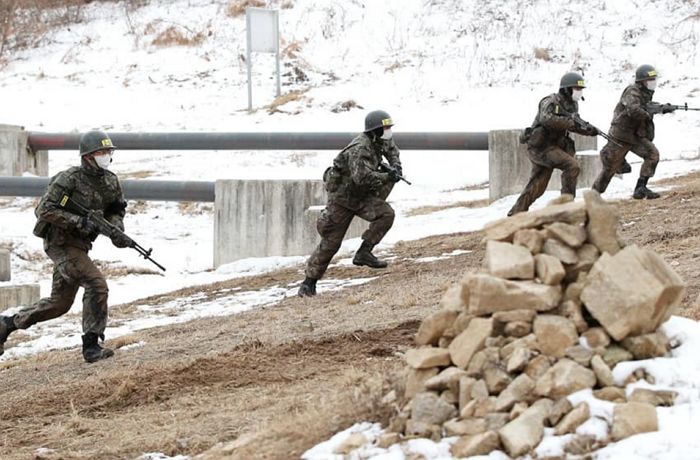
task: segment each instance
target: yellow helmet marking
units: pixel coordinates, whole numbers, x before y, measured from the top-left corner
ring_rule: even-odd
[[[382,119],[382,126],[389,126],[393,125],[393,122],[391,118],[384,118],[386,119]]]
[[[111,139],[107,138],[108,139],[102,139],[102,141],[101,142],[103,147],[113,147],[113,143],[112,143]]]

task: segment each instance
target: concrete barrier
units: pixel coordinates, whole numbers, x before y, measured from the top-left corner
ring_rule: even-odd
[[[316,221],[325,204],[327,196],[321,180],[218,180],[215,187],[214,268],[243,258],[252,257],[303,255],[310,254],[320,241],[316,228]],[[368,224],[361,219],[355,218],[346,235],[346,239],[360,236]]]
[[[10,252],[4,249],[0,249],[0,281],[11,281],[11,267]]]
[[[42,151],[33,152],[28,145],[28,134],[23,127],[0,124],[0,176],[20,176],[27,172],[39,176],[48,176],[48,151]]]
[[[29,306],[36,302],[40,299],[40,288],[39,284],[22,284],[20,285],[0,285],[0,311],[19,306]]]
[[[489,132],[489,198],[491,202],[512,194],[519,194],[527,184],[531,171],[531,163],[528,158],[526,146],[519,143],[520,130],[497,130]],[[578,179],[578,188],[591,187],[602,167],[597,154],[597,137],[573,135],[577,150],[577,157],[581,166],[581,172]],[[561,186],[560,178],[561,174],[559,170],[555,170],[549,183],[548,189],[558,190]]]

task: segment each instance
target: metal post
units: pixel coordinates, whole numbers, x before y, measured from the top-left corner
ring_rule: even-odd
[[[280,68],[280,61],[279,38],[279,9],[275,13],[275,19],[276,25],[275,30],[276,60],[276,64],[277,86],[277,91],[276,95],[278,98],[281,94]]]
[[[252,40],[251,31],[251,22],[250,15],[246,10],[246,34],[247,38],[246,41],[247,49],[246,62],[247,66],[248,86],[248,111],[252,111],[252,65],[251,38]]]

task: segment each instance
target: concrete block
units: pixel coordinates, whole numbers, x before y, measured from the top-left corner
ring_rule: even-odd
[[[525,188],[531,172],[531,163],[528,157],[526,146],[519,143],[520,130],[496,130],[489,132],[489,198],[491,202],[512,194],[518,194]],[[586,188],[591,186],[602,168],[597,151],[597,138],[595,137],[572,134],[577,150],[577,158],[581,166],[581,172],[578,179],[577,188]],[[561,174],[559,170],[555,170],[549,183],[548,190],[557,190],[561,188]]]
[[[310,206],[323,205],[327,199],[322,181],[296,180],[218,180],[215,187],[214,258],[215,267],[243,258],[254,257],[301,255],[309,253],[309,235],[316,235],[315,227],[309,228],[309,218],[306,213]]]
[[[0,249],[0,281],[10,281],[11,277],[11,267],[10,252],[4,249]]]
[[[21,176],[26,172],[39,176],[48,176],[48,151],[39,151],[35,152],[30,149],[28,143],[28,133],[21,126],[4,125],[0,124],[0,176]]]
[[[36,302],[40,299],[40,288],[39,284],[22,284],[20,285],[0,285],[0,311],[19,306],[29,306]]]

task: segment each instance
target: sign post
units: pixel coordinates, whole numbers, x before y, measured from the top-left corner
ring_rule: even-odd
[[[248,111],[252,110],[252,52],[274,53],[276,57],[276,79],[277,85],[276,96],[280,96],[281,92],[280,73],[279,38],[279,11],[275,10],[249,7],[246,11],[247,53],[246,59],[248,80]]]

